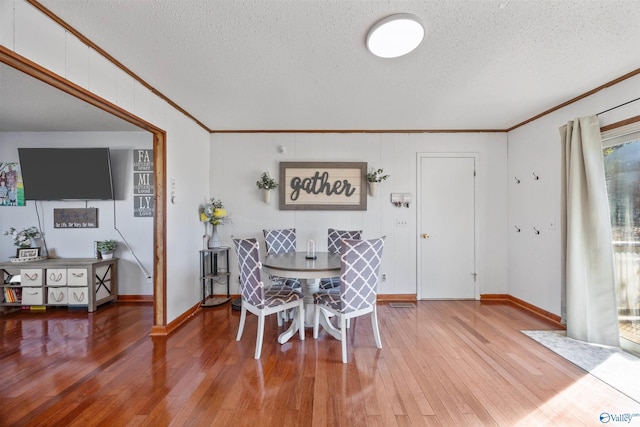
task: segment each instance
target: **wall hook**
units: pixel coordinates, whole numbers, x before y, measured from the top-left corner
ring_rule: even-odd
[[[540,232],[534,225],[533,229],[535,234],[538,235],[540,234]]]
[[[518,184],[521,182],[517,177],[514,177],[517,185]]]
[[[517,225],[513,226],[515,227],[517,233],[518,231],[518,234],[521,230]]]
[[[535,180],[539,180],[539,176],[537,176],[534,172],[533,175]]]

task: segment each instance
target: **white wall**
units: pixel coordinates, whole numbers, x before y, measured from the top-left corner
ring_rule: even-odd
[[[198,302],[200,295],[198,251],[201,247],[202,226],[197,218],[197,207],[208,195],[209,144],[210,134],[177,111],[138,82],[77,39],[24,0],[0,0],[0,44],[15,52],[130,112],[161,129],[165,130],[167,147],[166,174],[174,183],[176,198],[174,203],[167,206],[166,242],[163,242],[166,250],[167,321],[171,322]]]
[[[386,282],[382,282],[379,290],[381,294],[416,294],[417,242],[420,231],[416,227],[416,201],[409,209],[393,207],[390,202],[390,192],[412,193],[416,197],[417,180],[416,165],[418,153],[455,152],[478,153],[480,244],[478,274],[480,293],[507,293],[507,261],[506,133],[380,134],[295,133],[291,134],[212,134],[211,167],[211,196],[222,199],[233,220],[232,224],[219,227],[223,243],[231,245],[231,235],[238,237],[254,237],[263,242],[262,229],[296,227],[298,248],[302,251],[306,241],[312,237],[317,243],[320,250],[326,249],[326,228],[363,229],[365,239],[387,235],[382,271],[387,277]],[[279,177],[279,161],[365,161],[372,167],[381,168],[392,177],[380,184],[378,197],[369,197],[367,211],[279,211],[278,196],[274,191],[270,205],[264,203],[255,183],[265,169],[274,177]],[[232,254],[232,292],[238,293],[236,256]],[[407,220],[408,227],[396,227],[396,219]],[[279,146],[286,148],[284,155],[279,152]]]
[[[474,151],[480,154],[480,264],[478,269],[481,293],[508,293],[555,314],[560,314],[560,288],[562,276],[561,230],[560,147],[558,127],[576,117],[596,113],[636,97],[640,87],[640,77],[634,77],[510,132],[508,136],[508,169],[505,135],[495,134],[223,134],[210,135],[39,12],[22,0],[0,0],[0,44],[66,78],[167,131],[167,177],[175,183],[176,203],[167,205],[167,313],[169,322],[198,302],[199,292],[197,251],[201,248],[202,224],[197,221],[196,208],[210,196],[222,197],[233,216],[234,224],[222,228],[223,237],[229,243],[229,235],[261,237],[261,229],[267,227],[296,226],[302,242],[312,236],[323,243],[326,227],[340,225],[365,229],[365,236],[388,235],[384,266],[388,279],[381,289],[383,293],[416,293],[416,229],[415,206],[401,212],[391,207],[387,197],[391,191],[416,193],[415,157],[418,152]],[[369,211],[344,213],[277,211],[277,196],[269,206],[262,203],[255,182],[262,170],[277,174],[279,160],[350,160],[365,161],[392,174],[391,179],[383,183],[379,197],[369,200]],[[603,125],[640,114],[640,102],[599,116]],[[402,230],[395,228],[395,218],[407,218],[410,226]],[[282,156],[277,151],[278,145],[284,145],[288,151]],[[541,231],[540,235],[533,235],[533,225]],[[521,233],[515,233],[515,224],[521,228]],[[533,172],[541,178],[534,183]],[[555,222],[555,229],[548,228],[551,221]],[[515,175],[522,181],[515,185]]]
[[[66,258],[93,258],[93,242],[97,240],[114,239],[120,243],[115,255],[120,258],[118,265],[119,293],[133,295],[153,295],[152,284],[135,260],[131,251],[136,255],[147,272],[153,272],[153,218],[134,218],[133,213],[133,149],[152,149],[152,138],[148,132],[6,132],[0,134],[0,162],[19,162],[17,147],[45,147],[58,148],[81,147],[110,147],[113,173],[113,182],[116,201],[91,201],[86,204],[82,201],[57,201],[37,202],[37,213],[36,202],[28,201],[24,207],[0,207],[0,222],[3,232],[10,227],[19,229],[38,225],[38,213],[50,256]],[[76,229],[54,229],[53,224],[53,209],[94,207],[98,209],[98,228]],[[6,259],[17,254],[11,237],[5,237],[0,240],[0,259]],[[131,249],[127,248],[114,226],[119,230]]]
[[[561,315],[561,288],[563,279],[562,218],[561,203],[562,199],[561,170],[562,147],[559,131],[561,126],[578,117],[596,114],[636,98],[640,90],[640,77],[636,76],[545,116],[508,133],[509,256],[509,294],[557,315]],[[640,114],[640,101],[599,116],[601,127]],[[533,231],[534,225],[541,231],[537,236]],[[541,178],[537,182],[533,178],[533,172]],[[522,231],[517,233],[514,226],[520,227]],[[515,176],[522,181],[516,185]],[[556,228],[549,228],[552,221]]]

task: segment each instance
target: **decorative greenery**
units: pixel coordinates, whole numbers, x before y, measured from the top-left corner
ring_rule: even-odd
[[[199,207],[199,215],[200,221],[209,223],[213,225],[219,225],[230,222],[230,218],[229,218],[225,209],[222,201],[218,199],[211,198],[208,204],[204,206]]]
[[[256,182],[257,188],[265,190],[269,190],[277,188],[278,184],[275,179],[270,177],[269,173],[265,171],[266,172],[263,172],[260,178],[261,179]]]
[[[27,248],[31,247],[31,238],[40,238],[40,231],[34,226],[29,227],[19,231],[12,227],[7,231],[2,234],[6,235],[10,235],[13,239],[14,245],[20,248]]]
[[[116,249],[117,245],[117,241],[116,240],[108,239],[110,240],[98,241],[97,245],[97,249],[102,253],[108,253],[112,252]]]
[[[387,174],[383,174],[383,170],[384,169],[381,168],[377,169],[372,169],[372,171],[368,173],[367,174],[367,181],[370,182],[380,182],[385,180],[391,176]]]

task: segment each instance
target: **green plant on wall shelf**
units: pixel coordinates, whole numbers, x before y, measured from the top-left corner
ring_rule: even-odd
[[[372,171],[368,173],[367,174],[367,181],[370,182],[380,182],[385,180],[389,178],[391,176],[387,174],[383,174],[384,172],[382,168],[378,168],[380,169],[372,169]]]
[[[256,183],[257,187],[260,189],[265,190],[269,190],[277,188],[278,184],[275,179],[270,177],[269,173],[265,171],[266,172],[263,172],[260,178]]]
[[[278,184],[275,179],[270,177],[269,173],[265,171],[262,174],[260,178],[256,183],[257,187],[263,191],[263,200],[266,204],[270,203],[271,194],[271,190],[277,188]]]
[[[117,245],[117,241],[116,240],[108,239],[110,240],[99,241],[97,244],[97,249],[103,254],[107,253],[111,253],[116,249]]]

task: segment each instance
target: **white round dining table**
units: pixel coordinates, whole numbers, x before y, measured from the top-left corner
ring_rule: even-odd
[[[341,264],[339,254],[324,252],[316,252],[316,259],[308,259],[305,252],[293,252],[280,254],[267,255],[262,263],[263,269],[271,275],[280,277],[300,279],[305,305],[305,327],[313,327],[315,308],[313,294],[319,291],[319,279],[339,276]],[[278,342],[282,344],[288,341],[299,329],[297,316],[292,320],[290,328],[279,336]],[[324,329],[333,332],[334,328],[325,317],[321,315],[320,322]]]

